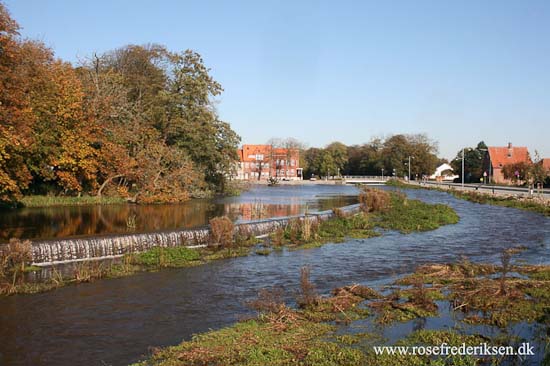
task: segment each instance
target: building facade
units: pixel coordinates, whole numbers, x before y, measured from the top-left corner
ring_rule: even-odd
[[[281,180],[301,180],[303,170],[299,166],[299,149],[276,148],[270,145],[244,145],[238,150],[239,162],[236,171],[235,179],[252,181],[256,180],[266,180],[272,177]]]
[[[511,180],[504,178],[503,169],[506,165],[519,163],[521,162],[529,164],[531,163],[531,159],[527,147],[516,147],[509,143],[508,146],[502,147],[488,147],[488,153],[485,158],[483,166],[484,171],[485,171],[494,183],[501,184],[510,184]]]

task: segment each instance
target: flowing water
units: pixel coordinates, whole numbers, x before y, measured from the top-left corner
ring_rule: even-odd
[[[389,231],[380,237],[348,241],[342,244],[330,244],[311,250],[273,252],[270,256],[250,256],[213,262],[202,266],[139,274],[134,276],[62,288],[55,291],[36,295],[0,298],[0,365],[124,365],[137,360],[148,352],[148,347],[176,344],[196,333],[218,328],[230,324],[249,313],[244,302],[255,297],[259,289],[271,286],[281,286],[286,289],[289,301],[299,286],[299,270],[304,265],[311,265],[312,278],[320,292],[327,293],[335,287],[356,282],[371,285],[388,281],[397,276],[412,271],[416,265],[429,262],[455,261],[464,255],[475,261],[497,262],[502,249],[522,245],[528,248],[516,258],[535,264],[550,262],[550,219],[537,214],[508,208],[476,204],[456,199],[445,193],[435,191],[413,190],[405,192],[411,197],[426,201],[450,204],[462,218],[458,224],[443,227],[435,231],[405,235]],[[295,187],[296,191],[307,190],[312,187]],[[286,203],[291,190],[280,200]],[[277,202],[276,197],[265,202]]]

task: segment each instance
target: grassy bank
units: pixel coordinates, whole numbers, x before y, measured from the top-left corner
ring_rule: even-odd
[[[21,199],[20,204],[25,207],[43,207],[66,206],[95,205],[102,205],[126,203],[125,199],[121,197],[111,197],[83,196],[79,197],[63,196],[42,196],[36,195],[34,196],[26,196]]]
[[[376,354],[372,346],[394,345],[399,346],[438,346],[442,344],[459,347],[463,344],[474,347],[486,342],[492,346],[515,346],[524,341],[510,330],[513,324],[528,322],[542,331],[550,325],[550,283],[550,266],[510,266],[509,261],[500,266],[463,262],[459,263],[421,266],[416,272],[395,282],[385,294],[365,286],[351,285],[333,290],[332,295],[324,297],[318,295],[308,277],[309,272],[302,270],[301,287],[296,299],[298,308],[290,308],[281,301],[281,293],[274,290],[261,290],[256,301],[249,302],[249,306],[258,312],[258,316],[226,328],[197,335],[179,345],[155,350],[150,357],[135,365],[144,366],[207,365],[328,365],[458,365],[505,364],[517,361],[514,356],[460,356],[398,355]],[[428,317],[440,317],[441,308],[450,308],[456,324],[455,328],[412,331],[400,339],[390,342],[382,336],[384,328],[398,322],[409,322]],[[477,329],[478,333],[465,330],[464,324],[484,324],[484,328]],[[524,278],[508,275],[510,269],[528,276]],[[542,344],[550,341],[549,334],[540,339]],[[374,328],[367,324],[378,324]]]
[[[25,266],[32,261],[30,242],[13,241],[9,244],[0,247],[0,295],[42,292],[67,285],[125,276],[144,271],[155,271],[165,268],[174,268],[200,265],[215,260],[248,255],[259,242],[255,237],[234,235],[234,225],[227,217],[212,219],[210,223],[212,231],[209,248],[191,249],[184,247],[155,248],[141,253],[126,254],[121,258],[111,262],[90,261],[75,264],[72,273],[63,275],[54,268],[52,277],[43,282],[26,281],[25,273],[38,269]],[[335,243],[344,242],[346,238],[366,238],[381,235],[377,228],[396,230],[406,233],[417,231],[433,230],[443,225],[456,223],[459,216],[448,206],[427,204],[420,201],[407,199],[405,195],[375,190],[368,190],[361,193],[360,198],[362,211],[356,214],[349,215],[338,209],[334,209],[335,217],[326,221],[318,222],[310,217],[292,220],[289,224],[273,233],[253,252],[257,255],[267,256],[274,250],[280,250],[285,247],[291,250],[319,247],[327,243]]]
[[[435,190],[452,194],[454,197],[476,203],[494,205],[525,210],[542,214],[546,216],[550,216],[550,205],[541,201],[538,201],[534,198],[530,198],[511,196],[506,196],[494,195],[486,193],[482,193],[475,191],[464,191],[453,189],[446,189],[438,187],[426,186],[428,185],[421,186],[409,184],[395,180],[389,180],[386,184],[390,186],[406,189],[422,189]]]

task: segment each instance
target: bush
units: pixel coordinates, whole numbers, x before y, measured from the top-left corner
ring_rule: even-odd
[[[363,212],[367,213],[372,212],[383,212],[388,210],[390,206],[391,202],[391,195],[387,192],[380,190],[369,188],[364,188],[359,196],[360,206]]]
[[[228,217],[224,216],[222,217],[216,217],[211,219],[210,223],[212,244],[218,245],[224,248],[230,248],[233,242],[234,224]]]
[[[30,241],[22,241],[18,239],[10,239],[9,243],[5,244],[0,244],[0,276],[4,276],[11,272],[23,271],[25,266],[32,261],[32,247]]]

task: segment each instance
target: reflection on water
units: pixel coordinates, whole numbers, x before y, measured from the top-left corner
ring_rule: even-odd
[[[135,232],[144,232],[195,227],[207,224],[212,217],[226,215],[234,220],[243,221],[279,216],[302,214],[307,209],[311,211],[323,210],[356,203],[357,188],[346,186],[325,186],[319,185],[306,188],[290,186],[274,187],[257,186],[237,197],[193,200],[181,204],[163,205],[142,205],[124,204],[120,205],[29,208],[7,211],[0,211],[0,242],[5,242],[12,238],[47,239],[51,238]]]

